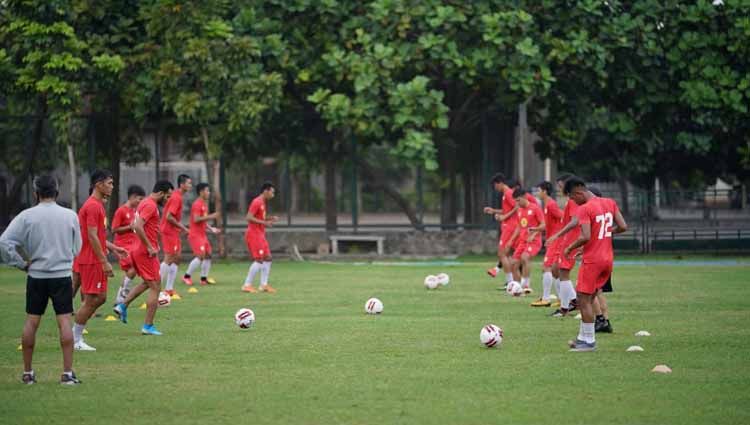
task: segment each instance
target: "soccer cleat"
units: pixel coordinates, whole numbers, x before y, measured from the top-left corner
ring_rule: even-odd
[[[577,339],[574,341],[569,341],[568,344],[570,348],[569,352],[591,352],[595,351],[596,347],[596,342],[588,343],[581,340]]]
[[[529,287],[524,287],[523,290],[524,294],[529,294],[533,293],[533,290]]]
[[[63,385],[69,385],[71,386],[81,384],[81,382],[76,376],[74,372],[69,373],[71,374],[63,373],[60,380],[60,384]]]
[[[494,267],[487,270],[487,273],[490,277],[495,278],[497,275],[497,271]]]
[[[608,319],[605,319],[601,320],[597,320],[595,326],[595,332],[598,333],[612,333],[613,329]]]
[[[208,285],[208,282],[206,278],[201,278],[200,280],[200,284],[201,286],[205,286]]]
[[[573,299],[569,302],[569,306],[568,311],[572,311],[577,310],[577,299]]]
[[[36,383],[36,378],[34,373],[33,371],[29,373],[25,372],[22,375],[22,383],[26,385],[32,385]]]
[[[549,316],[554,317],[561,318],[567,316],[568,312],[568,310],[566,309],[560,308],[558,309]]]
[[[560,301],[558,300],[556,301],[555,302],[551,304],[551,307],[559,308],[561,305]]]
[[[530,305],[533,307],[550,307],[551,305],[552,304],[548,301],[544,300],[540,298],[536,301],[532,302]]]
[[[174,296],[175,292],[173,289],[169,289],[171,290],[165,290],[164,292],[171,297]]]
[[[153,335],[158,336],[162,335],[162,333],[156,329],[154,325],[153,324],[149,325],[144,325],[141,330],[142,334],[145,335]]]
[[[266,284],[260,286],[260,291],[262,292],[266,292],[270,294],[276,293],[276,290],[268,284]]]
[[[77,351],[88,351],[92,352],[97,350],[95,348],[89,345],[82,340],[80,340],[80,341],[74,344],[74,349]]]
[[[192,286],[193,284],[193,282],[190,276],[186,275],[182,277],[182,281],[188,286]]]
[[[113,309],[114,313],[118,316],[121,321],[126,324],[127,322],[127,306],[123,303],[121,303],[116,305]]]
[[[253,293],[257,293],[257,290],[251,285],[243,285],[242,287],[242,291],[244,292]]]

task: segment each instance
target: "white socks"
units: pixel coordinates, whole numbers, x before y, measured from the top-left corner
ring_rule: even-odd
[[[245,285],[252,285],[252,283],[257,273],[263,268],[263,263],[253,262],[249,268],[249,270],[245,281]]]
[[[191,276],[196,269],[200,266],[201,262],[201,260],[197,257],[195,257],[189,264],[189,265],[186,272],[187,275]]]
[[[510,282],[514,281],[513,276],[514,275],[510,272],[508,273],[506,273],[506,282]]]
[[[521,284],[522,288],[529,288],[530,284],[530,277],[522,277],[521,280]]]
[[[557,278],[555,278],[553,284],[555,291],[556,295],[557,293],[558,298],[560,298],[560,280]]]
[[[168,276],[166,284],[165,290],[173,290],[175,280],[178,272],[178,268],[177,264],[172,264],[167,266],[168,270]]]
[[[561,308],[569,309],[571,300],[576,299],[576,293],[571,281],[570,280],[560,281],[560,294]]]
[[[163,287],[165,287],[165,285],[168,280],[169,265],[164,262],[163,261],[160,265],[160,269],[161,285]]]
[[[581,320],[580,325],[578,339],[590,344],[595,342],[595,323],[585,323]]]
[[[201,278],[207,278],[210,270],[211,264],[211,259],[206,258],[202,261],[201,266]]]
[[[263,263],[263,265],[261,269],[261,286],[265,286],[268,282],[269,274],[270,276],[271,262],[269,261]]]
[[[543,282],[543,289],[542,300],[547,301],[549,300],[552,286],[553,284],[554,278],[551,272],[544,272],[542,280]]]
[[[73,329],[74,338],[74,342],[75,344],[79,343],[82,339],[84,328],[85,330],[85,325],[80,325],[82,324],[75,323]]]
[[[128,278],[127,275],[126,275],[123,280],[122,285],[121,283],[121,288],[126,289],[127,289],[129,285],[132,280],[133,279]]]

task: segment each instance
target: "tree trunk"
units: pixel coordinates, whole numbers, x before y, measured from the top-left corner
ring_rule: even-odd
[[[440,168],[443,181],[440,192],[441,200],[441,207],[440,216],[442,225],[451,225],[457,223],[457,206],[456,183],[456,152],[452,141],[447,138],[443,138],[437,143],[438,153],[438,161]]]
[[[206,127],[201,127],[201,134],[207,160],[208,167],[207,171],[214,198],[214,209],[217,214],[216,224],[221,230],[217,236],[218,252],[219,257],[226,257],[225,240],[226,231],[223,220],[222,197],[220,183],[220,161],[214,158],[211,152],[208,131]]]
[[[399,193],[387,179],[386,177],[379,172],[362,158],[360,157],[357,162],[359,166],[363,176],[375,190],[382,190],[386,196],[390,197],[406,215],[412,225],[419,230],[424,230],[415,211],[409,203],[409,201]]]
[[[46,98],[41,95],[37,97],[37,103],[35,113],[35,123],[31,137],[26,138],[24,165],[19,175],[15,176],[13,185],[11,188],[8,198],[9,205],[14,205],[16,208],[9,208],[11,214],[18,210],[20,206],[20,200],[21,190],[31,174],[32,174],[36,156],[41,145],[44,131],[44,127],[47,111],[47,105]]]
[[[336,231],[337,229],[336,180],[336,160],[334,155],[328,155],[325,161],[325,205],[326,227],[326,231]]]
[[[8,224],[10,220],[9,203],[7,197],[7,181],[5,177],[0,174],[0,227],[4,227]]]
[[[120,183],[121,175],[120,171],[121,153],[121,149],[119,111],[119,96],[113,95],[110,99],[111,127],[110,154],[110,170],[113,175],[114,185],[112,193],[109,200],[108,211],[109,223],[111,221],[120,203]]]
[[[77,172],[73,142],[69,141],[67,145],[68,166],[70,171],[71,195],[71,209],[77,212],[78,208],[78,201],[77,197],[78,193],[78,185]]]

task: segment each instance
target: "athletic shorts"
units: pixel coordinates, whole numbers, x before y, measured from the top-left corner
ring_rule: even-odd
[[[531,259],[538,254],[541,249],[542,245],[541,238],[536,238],[530,243],[526,241],[528,239],[519,237],[518,240],[520,241],[514,251],[513,258],[517,260],[520,259],[523,253],[527,253]]]
[[[126,272],[132,268],[133,268],[132,257],[132,253],[134,252],[138,245],[133,245],[127,246],[122,247],[128,251],[128,255],[124,259],[120,259],[119,263],[121,270]]]
[[[602,262],[598,263],[582,263],[578,273],[576,288],[576,291],[584,294],[593,295],[600,289],[603,287],[611,275],[613,266],[612,262]]]
[[[173,235],[162,234],[161,237],[162,243],[162,247],[166,255],[173,255],[180,254],[182,249],[181,239],[179,234]]]
[[[78,264],[78,272],[80,276],[80,286],[82,294],[106,294],[107,290],[107,277],[100,263],[94,264]]]
[[[188,241],[190,245],[192,251],[195,256],[210,255],[212,252],[212,247],[207,237],[188,237]]]
[[[248,235],[246,238],[247,247],[251,258],[256,261],[264,261],[270,254],[270,248],[268,242],[264,236],[252,236]]]
[[[571,252],[567,258],[563,253],[564,248],[561,248],[558,255],[557,260],[558,265],[559,269],[566,270],[572,270],[576,264],[576,260],[575,255],[576,251]]]
[[[133,267],[135,268],[137,275],[141,277],[144,281],[151,282],[161,282],[160,269],[160,262],[157,256],[150,257],[147,251],[139,249],[132,254]]]
[[[499,244],[497,249],[501,250],[509,246],[509,242],[516,242],[511,240],[512,235],[513,237],[514,229],[510,226],[501,226],[501,236]]]
[[[610,276],[603,286],[601,287],[602,292],[609,293],[613,292],[613,289],[611,281],[611,273]]]
[[[73,313],[73,303],[72,282],[70,277],[59,278],[39,279],[27,276],[26,303],[26,310],[27,314],[36,315],[40,316],[44,314],[50,298],[52,299],[53,307],[56,315],[69,314]]]
[[[561,241],[558,239],[553,242],[552,244],[547,247],[543,261],[543,267],[548,268],[557,262],[558,258],[561,254]]]

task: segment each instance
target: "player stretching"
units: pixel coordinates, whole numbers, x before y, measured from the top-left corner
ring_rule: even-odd
[[[178,268],[182,247],[180,234],[183,232],[187,233],[188,229],[185,225],[181,223],[183,202],[183,195],[192,188],[192,181],[190,177],[184,174],[178,175],[177,186],[177,190],[174,191],[164,207],[163,216],[160,226],[162,245],[165,254],[164,259],[160,266],[161,283],[165,286],[165,291],[169,293],[174,293],[174,285],[178,272]]]
[[[594,351],[596,347],[593,303],[594,299],[611,275],[613,263],[612,235],[626,231],[627,225],[619,211],[617,205],[613,200],[598,198],[587,189],[583,180],[576,178],[571,178],[566,183],[565,187],[571,198],[579,207],[577,211],[577,216],[581,231],[579,237],[564,249],[563,254],[568,255],[574,250],[583,246],[583,257],[577,280],[577,296],[582,317],[577,338],[569,343],[570,349],[575,352]]]
[[[558,188],[569,198],[563,211],[562,229],[548,238],[546,242],[548,247],[551,246],[559,239],[559,255],[553,267],[553,272],[557,270],[559,284],[558,285],[558,293],[561,305],[559,309],[552,314],[553,317],[564,317],[571,311],[576,309],[577,302],[575,289],[570,278],[570,274],[576,263],[576,251],[566,255],[561,250],[577,239],[580,233],[580,229],[576,215],[577,205],[570,197],[570,193],[566,192],[565,185],[566,181],[574,176],[568,175],[561,175],[557,180]]]
[[[201,270],[200,284],[204,285],[208,284],[208,275],[210,270],[211,262],[212,247],[207,237],[206,232],[207,229],[215,234],[219,232],[217,228],[210,226],[207,221],[217,219],[217,212],[208,214],[208,201],[210,197],[210,186],[206,183],[198,183],[196,190],[198,196],[191,206],[189,228],[188,240],[195,257],[190,263],[185,274],[182,279],[187,285],[193,285],[191,275],[199,266]]]
[[[562,222],[563,212],[559,207],[554,196],[554,189],[552,184],[548,181],[544,181],[537,186],[539,189],[544,208],[545,224],[545,232],[548,237],[558,232],[562,226]],[[547,247],[543,261],[543,290],[541,298],[530,305],[533,307],[548,307],[551,305],[550,300],[551,290],[557,276],[554,275],[552,268],[558,257],[561,249],[559,238],[556,242]]]
[[[271,182],[266,182],[262,185],[260,195],[253,199],[249,206],[246,218],[248,222],[248,226],[245,236],[248,249],[250,255],[254,261],[250,267],[244,284],[242,288],[243,291],[253,293],[257,292],[252,283],[256,274],[260,271],[261,277],[260,290],[264,292],[275,293],[275,289],[268,284],[268,280],[270,273],[272,259],[269,245],[265,237],[265,227],[271,227],[279,218],[275,216],[266,216],[267,209],[265,204],[275,196],[275,187]]]
[[[501,210],[488,207],[484,207],[484,213],[492,215],[501,223],[501,237],[498,246],[498,265],[487,270],[488,275],[494,278],[502,267],[505,274],[506,284],[514,280],[512,270],[510,252],[514,243],[512,239],[517,222],[517,217],[516,213],[518,208],[513,198],[513,190],[509,184],[509,180],[501,173],[496,173],[492,178],[491,182],[495,191],[502,194]]]
[[[133,185],[128,188],[128,200],[116,210],[112,223],[112,231],[114,234],[114,244],[127,250],[129,255],[125,258],[120,260],[120,268],[125,274],[121,286],[118,290],[116,297],[115,304],[122,303],[129,292],[129,284],[136,277],[136,272],[133,266],[130,254],[137,248],[139,242],[138,238],[133,229],[136,213],[136,209],[145,196],[145,191],[141,186]]]
[[[541,235],[545,228],[544,214],[539,206],[536,202],[529,201],[527,191],[521,188],[513,190],[513,198],[518,206],[517,212],[518,222],[518,226],[514,232],[517,236],[519,242],[514,252],[513,256],[515,273],[521,275],[521,285],[526,293],[531,293],[530,282],[530,259],[537,255],[542,246]]]
[[[127,323],[127,309],[131,302],[148,289],[147,310],[141,333],[145,335],[162,335],[153,324],[160,290],[160,266],[158,258],[159,250],[158,240],[159,232],[159,215],[158,206],[167,202],[174,188],[169,181],[161,180],[155,184],[151,194],[142,201],[138,207],[136,220],[133,226],[139,240],[138,246],[131,255],[134,266],[138,275],[145,281],[134,287],[123,302],[115,306],[114,311],[123,323]]]
[[[94,347],[87,344],[83,339],[83,332],[89,319],[106,300],[108,277],[114,277],[113,269],[107,258],[107,247],[124,259],[127,254],[127,250],[112,244],[106,240],[106,216],[104,204],[110,196],[113,189],[113,181],[112,174],[105,170],[95,170],[91,175],[91,195],[84,203],[78,213],[82,239],[82,248],[75,260],[74,272],[78,274],[83,302],[79,307],[75,315],[73,331],[74,341],[74,349],[78,351],[97,351]]]

